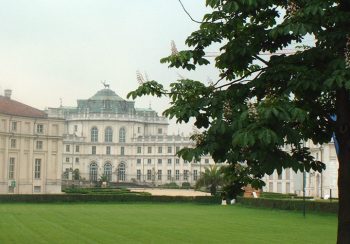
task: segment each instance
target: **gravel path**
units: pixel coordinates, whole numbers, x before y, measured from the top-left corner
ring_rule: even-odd
[[[208,193],[197,191],[190,189],[165,189],[147,188],[133,188],[129,190],[131,191],[142,192],[147,192],[152,194],[153,195],[162,196],[160,195],[171,196],[210,196],[210,193]]]

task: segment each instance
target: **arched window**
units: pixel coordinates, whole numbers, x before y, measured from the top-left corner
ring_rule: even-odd
[[[98,167],[96,163],[94,162],[90,164],[89,175],[90,181],[97,181],[98,169]]]
[[[107,182],[111,182],[112,180],[112,166],[108,161],[106,164],[105,162],[104,169],[104,175],[106,176],[107,180]]]
[[[119,142],[125,142],[125,137],[126,135],[125,128],[121,128],[119,131]]]
[[[94,126],[91,130],[91,142],[97,142],[98,140],[98,129],[95,127]]]
[[[105,130],[105,142],[112,142],[113,140],[113,132],[111,127],[107,127]]]
[[[125,162],[124,164],[123,162],[119,164],[118,169],[118,180],[121,181],[125,181]]]

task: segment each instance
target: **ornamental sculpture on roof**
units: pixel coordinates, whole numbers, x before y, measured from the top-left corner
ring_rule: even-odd
[[[104,81],[102,82],[100,82],[104,85],[105,89],[109,89],[110,88],[110,84],[108,84]]]

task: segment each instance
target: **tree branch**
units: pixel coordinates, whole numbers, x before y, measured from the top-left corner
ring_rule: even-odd
[[[203,22],[195,20],[196,19],[193,19],[189,12],[188,12],[181,1],[182,0],[178,0],[180,3],[182,7],[185,12],[193,22],[197,23],[202,24]]]

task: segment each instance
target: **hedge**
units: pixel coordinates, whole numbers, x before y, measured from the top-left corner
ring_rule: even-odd
[[[285,210],[303,210],[304,206],[304,201],[300,199],[282,199],[260,198],[249,198],[237,197],[237,203],[248,206],[257,207],[269,208]],[[306,211],[320,212],[337,213],[338,211],[338,202],[335,201],[331,202],[325,201],[321,201],[313,200],[315,201],[305,200],[305,207]]]
[[[195,196],[191,197],[183,196],[163,196],[141,195],[131,195],[127,194],[123,195],[97,194],[99,195],[91,194],[9,194],[5,195],[0,195],[0,203],[18,202],[39,203],[69,202],[106,202],[129,203],[139,202],[164,203],[190,203],[213,204],[217,204],[221,203],[221,199],[216,197],[208,196]]]

